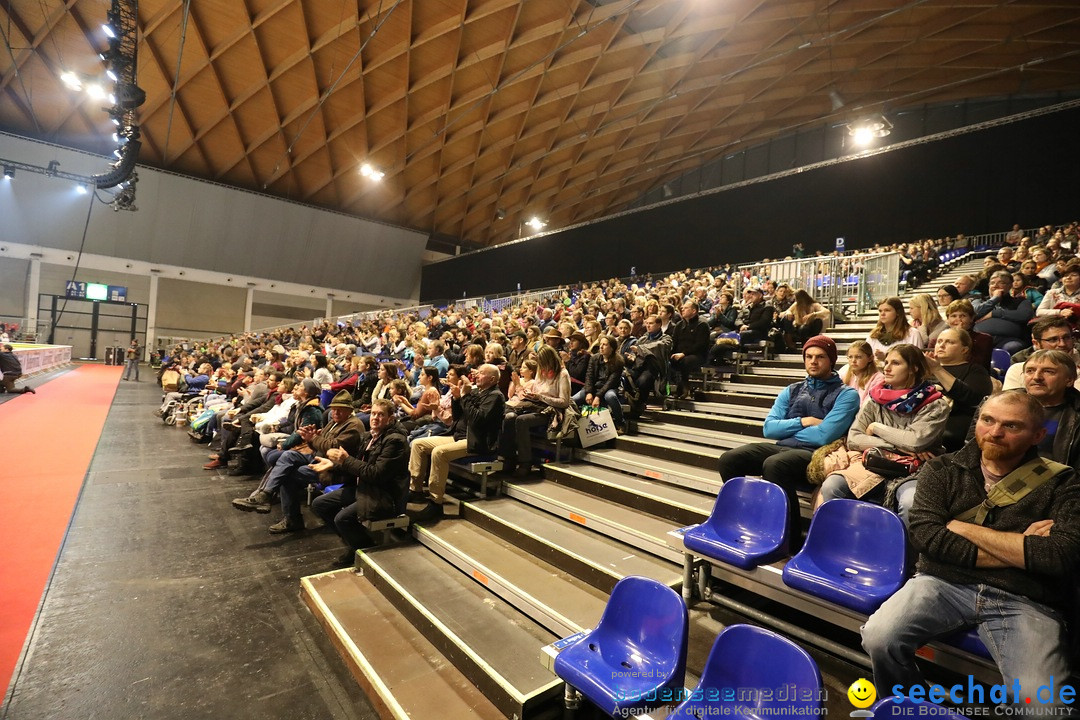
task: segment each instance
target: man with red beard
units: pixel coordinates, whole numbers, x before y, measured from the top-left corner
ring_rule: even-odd
[[[1018,681],[1022,698],[1035,696],[1036,688],[1069,676],[1070,670],[1063,611],[1069,611],[1076,564],[1080,556],[1080,482],[1073,468],[1039,457],[1039,444],[1045,434],[1045,408],[1031,395],[1018,390],[991,396],[977,412],[974,439],[957,452],[932,459],[920,470],[910,520],[910,540],[919,554],[918,573],[872,615],[862,629],[862,643],[872,661],[875,685],[890,694],[907,693],[914,685],[925,685],[914,652],[927,642],[974,626],[995,660],[1008,687]]]

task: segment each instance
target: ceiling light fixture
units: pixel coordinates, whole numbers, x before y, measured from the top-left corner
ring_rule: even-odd
[[[360,168],[360,174],[365,177],[367,177],[377,182],[385,177],[385,173],[377,169],[369,163],[363,163]]]
[[[3,166],[3,176],[5,180],[12,180],[15,174],[15,170],[8,166]]]
[[[525,223],[537,231],[541,230],[548,224],[538,216],[534,216]]]
[[[61,80],[69,89],[77,91],[81,90],[83,86],[82,81],[77,74],[71,71],[66,71],[59,76]]]
[[[855,145],[869,145],[874,139],[888,136],[891,132],[893,126],[883,114],[853,122],[848,125],[848,133]]]

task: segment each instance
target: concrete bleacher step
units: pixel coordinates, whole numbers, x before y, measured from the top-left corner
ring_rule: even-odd
[[[651,578],[671,587],[681,587],[682,572],[678,566],[581,525],[511,498],[501,498],[479,503],[464,503],[463,518],[561,570],[567,572],[603,592],[608,593],[620,579],[629,575],[638,575]]]
[[[313,614],[323,626],[351,672],[381,717],[402,720],[409,718],[437,717],[452,720],[479,718],[483,720],[498,720],[506,717],[469,678],[459,670],[364,576],[348,569],[302,578],[301,595]]]
[[[616,449],[637,454],[715,471],[718,465],[718,461],[724,450],[719,448],[704,446],[663,437],[657,437],[639,434],[631,436],[623,435],[616,440]],[[639,432],[648,423],[638,423]]]
[[[733,378],[729,381],[721,382],[721,391],[728,393],[742,394],[766,397],[774,400],[781,389],[791,383],[791,379],[783,378],[773,378],[761,377],[753,378],[753,382],[747,379],[747,375],[740,378]]]
[[[743,377],[777,377],[787,379],[790,383],[805,376],[804,367],[785,367],[767,366],[763,364],[748,366],[744,372],[739,375]]]
[[[790,384],[793,380],[789,377],[772,377],[765,375],[738,374],[732,376],[728,379],[722,382],[722,388],[735,387],[743,385],[763,386],[771,388],[776,387],[784,387]]]
[[[716,497],[722,484],[716,469],[715,459],[710,467],[702,467],[664,459],[618,448],[575,450],[575,457],[588,463],[609,468],[682,488],[691,489],[706,494],[712,498]]]
[[[536,649],[553,641],[557,636],[504,601],[471,577],[467,576],[422,545],[412,544],[360,553],[358,566],[376,588],[463,674],[506,716],[526,719],[545,715],[561,695],[563,683],[538,663],[522,661],[536,656]],[[437,714],[424,717],[441,717]]]
[[[699,523],[708,517],[715,500],[713,496],[649,480],[606,468],[587,465],[575,465],[559,467],[549,465],[545,469],[546,479],[643,512],[683,525]]]
[[[668,544],[667,533],[681,525],[563,485],[548,481],[530,483],[506,483],[506,494],[510,497],[603,534],[668,561],[682,563],[682,554]]]
[[[595,626],[601,616],[608,594],[538,558],[503,538],[465,520],[449,520],[428,527],[414,526],[413,533],[419,542],[537,623],[559,637],[564,637]]]
[[[762,400],[769,399],[770,401],[764,408],[753,404],[734,402],[713,402],[703,399],[714,394],[697,393],[698,400],[676,400],[673,404],[675,409],[701,414],[743,418],[762,421],[767,417],[772,399],[762,396]]]
[[[651,410],[646,413],[650,420],[677,425],[712,431],[716,433],[725,433],[743,437],[743,442],[751,442],[762,438],[762,421],[757,419],[750,419],[743,417],[733,417],[726,415],[697,412],[689,410]]]
[[[698,392],[693,400],[687,401],[675,401],[678,408],[682,409],[695,410],[695,403],[700,402],[707,404],[715,403],[745,408],[764,409],[766,414],[773,404],[776,395],[775,391],[767,395],[755,395],[743,393],[736,393],[717,391]]]
[[[700,445],[723,450],[741,446],[749,442],[758,442],[762,438],[746,434],[726,432],[713,430],[707,428],[650,419],[643,417],[637,425],[638,436],[648,436],[681,442]]]

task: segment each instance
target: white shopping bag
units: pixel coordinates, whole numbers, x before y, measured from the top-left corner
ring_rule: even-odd
[[[582,417],[578,426],[578,437],[582,448],[590,447],[598,443],[617,438],[617,432],[609,409],[603,409]]]

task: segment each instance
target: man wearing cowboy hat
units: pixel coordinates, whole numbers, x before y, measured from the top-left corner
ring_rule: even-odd
[[[322,429],[310,425],[297,428],[298,433],[311,452],[302,452],[306,448],[286,450],[279,458],[261,485],[251,496],[234,500],[232,504],[240,510],[251,510],[269,503],[271,494],[280,489],[283,519],[268,528],[271,535],[304,530],[300,499],[308,485],[319,481],[319,470],[312,467],[318,460],[328,458],[330,449],[345,449],[351,456],[357,453],[364,430],[362,423],[353,416],[352,397],[347,391],[341,391],[334,398],[328,407],[329,421]],[[342,483],[347,479],[347,473],[336,467],[329,468],[332,478],[323,485]]]

